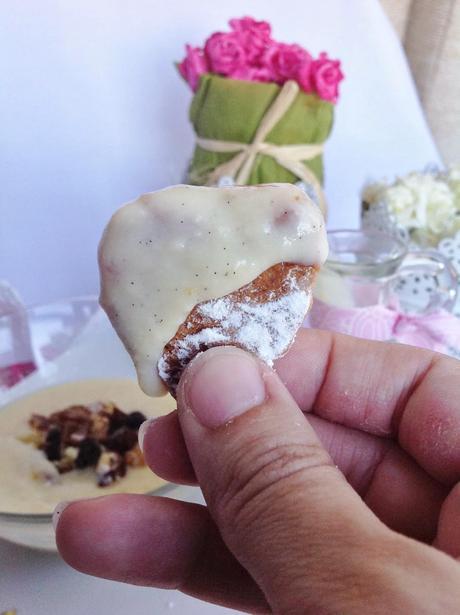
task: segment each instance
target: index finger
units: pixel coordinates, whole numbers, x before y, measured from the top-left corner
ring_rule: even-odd
[[[396,438],[401,446],[432,476],[448,484],[452,484],[460,480],[460,362],[440,354],[404,345],[369,341],[321,330],[304,329],[299,332],[295,343],[287,355],[276,362],[276,370],[303,411],[310,412],[327,420],[376,435]]]

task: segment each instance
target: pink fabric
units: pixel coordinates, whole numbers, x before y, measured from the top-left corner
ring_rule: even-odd
[[[0,349],[0,389],[11,387],[36,369],[26,309],[16,291],[8,283],[0,281],[0,317],[2,321],[2,328],[5,332],[7,341]]]
[[[18,363],[4,367],[0,367],[0,390],[3,388],[9,388],[20,382],[24,378],[36,370],[36,366],[34,362],[30,361],[31,362]]]
[[[372,340],[390,340],[450,354],[455,350],[460,349],[460,320],[450,313],[444,310],[439,310],[429,314],[404,314],[394,309],[390,309],[381,305],[359,308],[345,309],[327,305],[319,300],[315,300],[308,320],[307,325],[317,328],[330,330]]]

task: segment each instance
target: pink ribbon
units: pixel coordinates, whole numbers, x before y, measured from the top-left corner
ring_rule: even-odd
[[[307,322],[307,326],[340,332],[358,337],[375,340],[391,340],[428,349],[451,354],[453,350],[460,349],[460,320],[450,313],[442,309],[428,314],[406,314],[394,309],[379,305],[361,308],[339,308],[325,304],[319,300],[315,300]]]

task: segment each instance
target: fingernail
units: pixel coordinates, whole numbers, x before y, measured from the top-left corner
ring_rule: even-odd
[[[52,517],[52,521],[54,530],[56,533],[57,526],[63,511],[71,502],[67,501],[60,501],[62,502],[58,503],[54,510]]]
[[[139,446],[142,452],[143,452],[143,446],[144,438],[149,428],[156,420],[156,418],[152,418],[143,422],[140,427],[138,431],[138,440]]]
[[[218,347],[210,350],[197,357],[193,362],[186,374],[184,385],[184,393],[187,404],[197,418],[205,427],[216,428],[263,402],[266,396],[265,386],[259,366],[253,357],[240,349],[232,347]]]

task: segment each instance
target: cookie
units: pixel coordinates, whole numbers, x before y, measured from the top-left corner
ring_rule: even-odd
[[[177,386],[184,368],[198,353],[219,345],[234,345],[253,353],[270,365],[288,350],[311,304],[311,289],[318,267],[283,263],[279,263],[269,268],[250,283],[223,297],[202,302],[196,305],[174,336],[166,345],[158,364],[159,375],[171,393],[175,395]]]
[[[325,226],[320,210],[300,188],[289,184],[271,184],[257,186],[211,187],[177,186],[147,194],[124,206],[114,214],[103,235],[99,250],[101,278],[101,303],[132,359],[143,391],[150,396],[163,395],[168,388],[174,392],[184,366],[199,351],[220,344],[235,344],[256,354],[269,364],[287,350],[309,307],[314,273],[327,259],[327,242]]]

